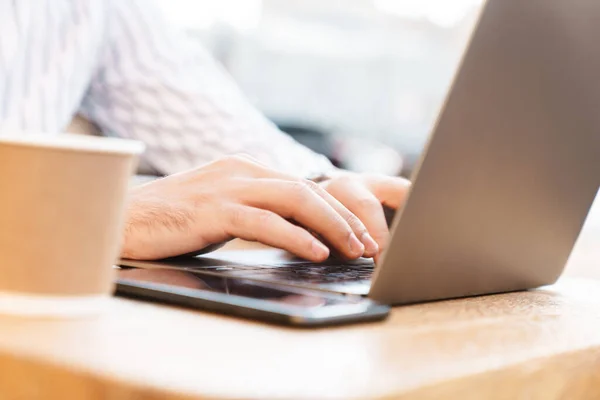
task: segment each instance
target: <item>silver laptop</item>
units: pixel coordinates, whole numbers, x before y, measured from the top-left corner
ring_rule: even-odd
[[[324,290],[367,295],[374,300],[388,304],[399,304],[529,289],[553,283],[561,274],[600,186],[600,23],[600,2],[587,0],[489,0],[482,8],[479,19],[414,176],[412,188],[404,207],[394,217],[389,245],[377,268],[368,260],[311,264],[276,251],[227,253],[154,262],[121,261],[125,266],[181,268]]]

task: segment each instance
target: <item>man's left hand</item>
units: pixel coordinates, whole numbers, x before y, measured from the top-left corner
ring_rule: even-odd
[[[362,221],[370,234],[379,245],[379,256],[388,243],[389,231],[382,205],[396,210],[404,203],[410,187],[410,182],[403,178],[372,174],[361,174],[350,172],[341,172],[319,184]]]

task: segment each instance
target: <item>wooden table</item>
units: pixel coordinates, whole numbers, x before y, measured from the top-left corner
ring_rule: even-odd
[[[130,399],[297,398],[334,399],[374,398],[447,399],[559,399],[600,398],[600,280],[577,278],[573,276],[600,276],[600,205],[591,216],[563,279],[556,285],[542,290],[395,308],[390,319],[382,323],[309,331],[281,328],[188,310],[115,298],[108,312],[98,318],[56,321],[0,317],[0,399]]]

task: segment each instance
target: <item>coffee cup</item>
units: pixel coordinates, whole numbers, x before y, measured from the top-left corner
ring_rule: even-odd
[[[125,202],[128,185],[144,147],[142,143],[135,141],[68,134],[52,135],[16,134],[0,134],[0,313],[22,315],[69,316],[93,314],[105,307],[114,289],[115,273],[113,266],[119,255],[123,232]]]

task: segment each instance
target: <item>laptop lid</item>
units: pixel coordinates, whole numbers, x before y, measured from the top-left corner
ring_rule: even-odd
[[[396,215],[389,246],[375,274],[369,297],[385,303],[397,304],[527,289],[553,283],[562,272],[600,185],[600,26],[600,2],[585,0],[488,0],[483,7],[477,24],[413,180],[413,186],[403,210]]]

